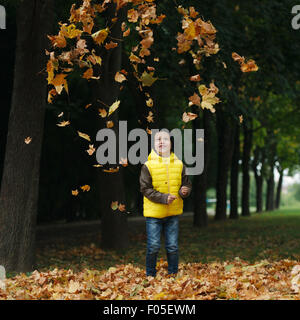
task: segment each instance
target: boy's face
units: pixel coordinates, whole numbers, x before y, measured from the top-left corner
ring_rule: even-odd
[[[155,149],[158,154],[164,156],[168,156],[170,155],[171,143],[169,134],[167,132],[161,131],[163,132],[158,132],[155,136],[154,143]]]

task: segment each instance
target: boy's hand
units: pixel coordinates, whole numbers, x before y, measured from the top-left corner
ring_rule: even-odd
[[[171,204],[176,198],[177,200],[177,197],[173,195],[169,194],[171,195],[168,195],[168,199],[167,200],[168,204]]]
[[[185,186],[182,186],[180,190],[183,196],[187,195],[189,190],[189,188]]]

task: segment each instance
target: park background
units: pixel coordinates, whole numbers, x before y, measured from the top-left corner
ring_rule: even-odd
[[[89,142],[78,135],[78,131],[88,134],[94,141],[96,132],[107,125],[98,110],[120,99],[120,107],[109,117],[116,129],[118,120],[127,120],[129,129],[140,127],[145,130],[153,128],[188,128],[205,130],[205,165],[202,175],[191,177],[193,188],[191,196],[185,200],[182,221],[182,263],[213,263],[212,268],[224,268],[229,271],[240,266],[239,256],[248,263],[266,259],[284,261],[284,272],[290,272],[299,258],[300,193],[299,162],[300,113],[299,102],[299,31],[292,28],[294,1],[232,1],[228,0],[208,1],[156,1],[157,16],[166,15],[159,22],[153,23],[153,41],[150,54],[143,57],[150,69],[139,69],[151,75],[148,80],[136,77],[134,63],[130,58],[134,46],[140,45],[141,38],[133,22],[127,21],[121,4],[119,21],[126,21],[131,34],[119,42],[120,26],[113,28],[97,54],[101,54],[103,70],[99,79],[83,78],[82,70],[78,68],[68,76],[68,91],[49,99],[48,93],[52,89],[47,62],[49,58],[48,52],[64,49],[53,46],[61,29],[59,22],[68,23],[72,4],[81,5],[83,1],[41,1],[28,0],[22,1],[0,1],[7,10],[7,30],[1,30],[1,132],[0,169],[1,183],[0,206],[0,261],[12,276],[27,271],[30,278],[32,270],[51,270],[55,268],[94,268],[101,270],[122,263],[137,263],[142,268],[146,241],[142,213],[142,196],[139,190],[140,165],[120,165],[117,172],[104,172],[102,168],[96,167],[95,153],[88,154]],[[212,24],[216,31],[216,37],[208,43],[198,69],[194,62],[196,49],[179,51],[177,35],[182,31],[182,20],[185,15],[190,17],[194,15]],[[197,87],[191,77],[200,74],[197,83],[208,86],[213,82],[218,88],[219,102],[207,109],[188,104]],[[253,72],[242,72],[239,63],[233,59],[233,52],[253,61],[259,68]],[[107,10],[95,23],[93,31],[107,27],[114,14]],[[228,293],[218,285],[219,290],[205,297],[217,298],[240,297],[237,293]],[[112,75],[121,70],[126,70],[126,81],[119,83]],[[182,116],[185,111],[198,116],[186,122]],[[112,40],[120,44],[115,48],[102,48]],[[162,247],[160,267],[165,270],[164,252]],[[290,297],[298,293],[295,289],[284,292]],[[141,297],[138,289],[130,298]],[[155,293],[159,299],[167,296],[160,292]],[[88,46],[95,46],[85,35]],[[265,267],[272,262],[264,262],[258,267]],[[68,125],[59,125],[62,121],[70,121]],[[146,5],[151,5],[153,1],[145,1]],[[72,45],[71,37],[67,44]]]

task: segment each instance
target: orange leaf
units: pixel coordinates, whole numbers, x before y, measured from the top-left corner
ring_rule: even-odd
[[[104,172],[110,173],[114,173],[119,171],[119,166],[118,166],[115,168],[103,169]]]
[[[90,186],[88,185],[84,185],[80,187],[84,192],[87,191],[91,190],[90,189]]]
[[[114,125],[113,121],[107,121],[106,124],[107,128],[112,128]]]
[[[105,48],[108,50],[114,48],[118,46],[118,43],[111,41],[109,43],[105,44]]]
[[[201,80],[201,78],[199,74],[195,75],[190,77],[190,81],[195,81],[196,82]]]
[[[86,70],[83,75],[82,78],[87,79],[91,79],[93,76],[93,68],[90,68]]]
[[[122,73],[118,72],[115,74],[115,81],[119,82],[120,83],[121,83],[126,80],[127,80],[126,78]]]
[[[193,120],[199,116],[195,114],[190,112],[184,112],[182,116],[182,120],[185,122],[189,122],[189,121]]]
[[[201,105],[200,98],[198,94],[194,93],[194,95],[190,97],[189,98],[189,99],[193,104],[198,106],[200,107]]]

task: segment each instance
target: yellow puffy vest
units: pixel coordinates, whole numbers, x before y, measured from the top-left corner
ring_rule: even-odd
[[[168,193],[176,196],[177,198],[170,204],[162,204],[153,202],[144,196],[143,200],[144,216],[146,217],[163,218],[169,216],[178,215],[182,214],[183,210],[183,201],[178,192],[181,186],[182,181],[182,176],[183,162],[177,158],[175,154],[172,152],[169,158],[161,157],[152,149],[151,153],[149,154],[148,159],[145,163],[151,175],[152,179],[153,188],[158,191],[162,193]]]

